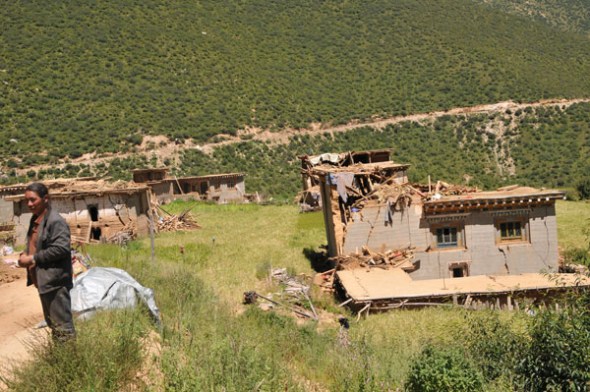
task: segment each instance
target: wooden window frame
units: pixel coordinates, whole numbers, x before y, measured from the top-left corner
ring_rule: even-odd
[[[508,245],[509,244],[523,244],[530,243],[530,237],[529,218],[524,216],[522,217],[507,217],[497,218],[494,220],[495,236],[496,244]],[[515,235],[503,237],[502,235],[502,231],[514,231],[515,227],[512,225],[518,222],[520,234],[519,236]]]
[[[465,249],[464,224],[463,222],[451,221],[453,222],[444,222],[432,224],[430,228],[431,234],[431,249],[440,251],[447,250]],[[447,228],[456,230],[456,244],[446,245],[440,246],[438,240],[438,230],[445,229]]]

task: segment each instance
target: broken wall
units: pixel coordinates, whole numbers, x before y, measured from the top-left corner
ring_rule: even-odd
[[[515,211],[476,211],[468,213],[451,214],[441,217],[423,217],[421,203],[412,203],[407,209],[389,214],[387,206],[376,204],[366,206],[346,227],[346,235],[341,254],[358,253],[364,245],[377,252],[408,247],[415,247],[415,261],[419,263],[419,268],[411,273],[412,279],[439,279],[452,277],[452,267],[465,266],[469,275],[504,275],[548,271],[557,271],[558,252],[557,247],[557,231],[554,205],[538,206],[522,211],[527,221],[528,241],[508,244],[497,242],[497,231],[494,222],[498,217]],[[450,222],[462,226],[460,247],[436,250],[436,238],[431,228]]]
[[[61,197],[55,195],[51,197],[51,207],[69,222],[83,222],[87,224],[97,218],[98,225],[102,222],[107,225],[109,221],[117,221],[121,220],[125,223],[132,219],[135,223],[138,234],[146,235],[149,229],[147,216],[148,206],[146,191],[129,194],[113,194],[105,193],[101,195],[92,195]],[[13,204],[13,220],[16,224],[16,244],[24,244],[28,227],[32,215],[29,211],[25,199]],[[92,217],[94,213],[98,217]]]

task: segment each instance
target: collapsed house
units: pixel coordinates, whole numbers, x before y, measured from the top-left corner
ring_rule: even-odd
[[[296,201],[299,205],[302,212],[321,210],[322,208],[320,192],[320,183],[318,178],[313,173],[313,168],[319,165],[328,164],[339,167],[347,166],[359,163],[369,163],[384,162],[389,160],[390,151],[385,149],[383,150],[353,151],[344,153],[326,153],[312,156],[308,155],[299,156],[301,163],[302,189],[296,197]]]
[[[13,185],[5,186],[0,187],[0,243],[3,245],[13,245],[16,241],[16,225],[13,220],[14,214],[14,203],[6,199],[7,197],[24,193],[26,185],[20,184]]]
[[[218,203],[239,202],[250,201],[253,197],[245,193],[244,173],[238,173],[214,174],[202,176],[180,177],[169,177],[167,168],[159,168],[157,169],[137,169],[132,171],[134,183],[143,184],[149,186],[159,203],[164,204],[176,199],[183,198],[190,198],[198,200],[214,201]]]
[[[545,291],[553,291],[582,282],[569,274],[559,274],[559,280],[543,273],[558,273],[558,257],[555,201],[565,197],[562,191],[512,186],[484,192],[474,188],[455,186],[439,182],[434,186],[421,186],[408,183],[406,172],[409,166],[388,161],[373,163],[356,163],[345,166],[326,163],[314,166],[311,172],[319,181],[329,254],[338,263],[334,285],[355,309],[379,309],[453,300],[466,306],[492,302],[495,306],[514,307],[518,296],[534,297]]]
[[[109,183],[103,180],[83,179],[62,179],[43,182],[49,188],[52,208],[61,214],[67,220],[72,236],[72,242],[87,243],[91,242],[108,241],[123,232],[133,235],[147,235],[149,231],[150,197],[150,188],[144,185],[122,182]],[[4,197],[4,202],[12,203],[11,217],[7,217],[15,226],[14,242],[18,245],[24,244],[28,225],[32,215],[29,210],[24,195],[26,185],[10,186],[19,191]]]

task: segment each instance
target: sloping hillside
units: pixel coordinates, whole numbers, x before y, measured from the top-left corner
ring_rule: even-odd
[[[22,168],[42,163],[54,163],[65,157],[75,158],[89,152],[129,152],[148,134],[204,142],[221,133],[232,135],[247,127],[277,130],[287,127],[304,128],[313,123],[337,125],[350,122],[495,102],[504,100],[531,101],[548,98],[587,97],[590,90],[590,42],[580,35],[557,31],[548,25],[469,1],[440,0],[362,1],[210,1],[196,2],[179,0],[163,3],[150,0],[134,1],[68,2],[8,2],[0,8],[0,22],[3,27],[0,37],[0,162]]]
[[[503,11],[518,15],[532,18],[536,20],[541,21],[560,30],[578,33],[585,35],[590,39],[590,2],[583,0],[529,0],[525,1],[517,0],[475,0],[481,3],[489,5]]]
[[[268,196],[290,199],[299,189],[299,164],[298,155],[337,151],[387,148],[393,150],[393,160],[413,164],[409,175],[413,181],[426,181],[428,176],[458,183],[466,183],[489,187],[516,182],[535,186],[572,187],[587,179],[590,172],[590,99],[546,101],[526,104],[507,102],[395,117],[364,123],[357,123],[334,127],[314,127],[307,129],[276,132],[252,131],[211,143],[198,145],[190,142],[176,143],[161,137],[146,137],[135,153],[115,154],[108,156],[87,155],[62,165],[43,165],[10,171],[12,181],[27,181],[34,178],[45,178],[95,175],[129,179],[133,168],[169,166],[178,175],[197,175],[240,171],[246,173],[248,191],[258,191]]]

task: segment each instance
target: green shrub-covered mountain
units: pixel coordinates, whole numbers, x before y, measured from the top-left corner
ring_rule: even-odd
[[[471,1],[466,0],[280,1],[146,1],[6,2],[0,9],[0,158],[5,182],[59,176],[98,174],[126,177],[130,168],[157,163],[155,159],[126,156],[92,167],[73,164],[30,170],[21,178],[13,170],[75,158],[87,152],[108,153],[132,152],[146,134],[202,143],[247,127],[267,129],[304,128],[313,123],[337,124],[509,100],[529,102],[549,98],[577,98],[590,96],[590,41],[587,36],[588,8],[582,1],[536,1],[552,11],[542,20],[509,0]],[[295,137],[287,145],[273,146],[254,141],[219,148],[211,158],[197,151],[188,151],[177,169],[179,174],[231,171],[247,172],[249,189],[286,197],[297,189],[296,154],[378,147],[393,148],[394,158],[412,163],[416,180],[430,174],[456,181],[468,179],[490,186],[516,179],[533,184],[572,186],[585,175],[588,147],[588,104],[580,104],[566,110],[548,109],[549,115],[534,110],[521,116],[509,116],[513,125],[506,134],[485,131],[494,118],[444,118],[432,124],[403,123],[378,132],[367,128],[329,138],[322,136]]]
[[[590,38],[590,2],[583,0],[529,0],[525,1],[519,0],[475,0],[513,14],[532,18],[536,20],[541,21],[561,30],[584,34]]]

